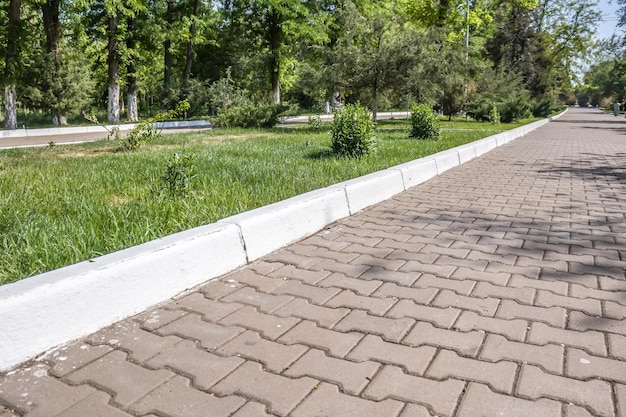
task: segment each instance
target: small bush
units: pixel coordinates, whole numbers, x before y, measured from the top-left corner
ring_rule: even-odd
[[[279,121],[279,116],[287,110],[289,106],[273,104],[256,103],[248,101],[221,110],[213,120],[214,126],[225,128],[239,127],[244,128],[267,128],[274,127]]]
[[[506,123],[510,123],[524,119],[530,117],[532,114],[530,110],[531,106],[528,100],[521,96],[515,96],[507,99],[502,103],[500,104],[499,109],[502,122]]]
[[[374,123],[368,110],[358,104],[347,104],[340,110],[335,113],[331,128],[332,148],[333,153],[337,155],[352,157],[360,157],[371,153],[375,151],[376,141]]]
[[[501,120],[500,113],[496,105],[494,103],[489,114],[489,119],[490,123],[495,124],[500,124],[500,118]]]
[[[198,175],[196,167],[193,162],[193,154],[179,156],[177,153],[174,153],[170,160],[166,163],[165,172],[161,178],[170,196],[180,196],[188,193],[191,187],[193,181]]]
[[[430,139],[435,140],[439,139],[441,122],[438,115],[434,114],[430,106],[423,104],[414,104],[412,107],[411,123],[412,127],[410,137],[420,139]]]
[[[547,98],[537,99],[532,102],[531,109],[533,116],[538,117],[548,117],[557,112],[563,109],[563,105],[557,101],[553,99],[545,97]]]

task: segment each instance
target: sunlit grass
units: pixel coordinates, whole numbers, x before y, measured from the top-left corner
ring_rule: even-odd
[[[360,159],[337,158],[330,154],[330,135],[324,126],[320,132],[303,126],[286,127],[269,130],[219,130],[163,135],[157,142],[149,144],[137,152],[121,152],[115,142],[102,141],[83,144],[0,151],[0,285],[108,253],[193,227],[214,222],[228,216],[409,161],[482,138],[493,133],[485,123],[481,129],[444,132],[440,141],[421,141],[408,138],[408,131],[397,120],[378,124],[391,130],[381,129],[377,136],[377,153]],[[168,160],[174,152],[181,154],[193,153],[199,173],[191,192],[184,197],[170,197],[164,188],[161,178]],[[512,127],[500,125],[499,130]]]

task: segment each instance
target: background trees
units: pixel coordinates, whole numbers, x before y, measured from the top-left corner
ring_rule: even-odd
[[[349,102],[359,101],[376,113],[379,109],[408,109],[413,102],[439,103],[447,115],[486,106],[541,108],[537,103],[555,102],[569,96],[575,87],[578,63],[593,50],[594,42],[591,35],[600,17],[593,0],[293,0],[0,0],[0,47],[5,127],[16,128],[19,114],[38,112],[61,125],[85,112],[107,112],[108,121],[133,120],[173,107],[176,102],[187,98],[192,105],[189,115],[206,116],[218,113],[243,97],[251,103],[287,102],[302,109],[321,111],[334,94]],[[585,88],[598,101],[626,97],[623,75],[626,62],[620,40],[606,47],[601,63],[590,70]]]

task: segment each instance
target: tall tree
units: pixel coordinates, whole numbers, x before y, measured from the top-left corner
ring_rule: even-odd
[[[343,30],[337,41],[332,55],[333,59],[332,70],[337,85],[342,86],[345,90],[360,91],[366,89],[370,98],[372,111],[375,118],[378,111],[379,95],[382,91],[393,89],[402,85],[407,85],[411,67],[416,63],[419,54],[417,33],[408,25],[404,24],[391,8],[380,5],[361,11],[351,1],[346,1],[340,13],[340,20]]]
[[[257,58],[249,61],[257,65],[262,65],[269,82],[271,92],[272,102],[277,104],[281,102],[281,95],[283,87],[288,79],[295,73],[294,68],[297,64],[296,56],[303,44],[314,45],[323,43],[328,39],[326,27],[327,23],[327,13],[320,8],[320,4],[313,0],[235,0],[222,3],[227,22],[230,26],[231,33],[238,38],[237,43],[244,49],[240,52],[247,55],[253,54]],[[249,59],[243,56],[243,60]]]
[[[20,16],[21,0],[9,0],[6,44],[4,76],[4,93],[5,115],[5,129],[17,129],[17,103],[16,84],[19,48],[20,32],[22,22]]]

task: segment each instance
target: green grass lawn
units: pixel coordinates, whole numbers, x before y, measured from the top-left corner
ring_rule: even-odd
[[[315,131],[306,126],[283,127],[270,130],[217,130],[163,135],[137,152],[122,152],[118,143],[109,141],[39,148],[3,150],[0,154],[0,285],[131,246],[189,228],[214,222],[225,217],[464,144],[519,125],[494,125],[453,120],[454,131],[445,131],[439,141],[421,141],[408,138],[408,121],[392,120],[379,123],[377,153],[360,159],[337,158],[330,154],[330,135],[328,130]],[[192,154],[199,173],[188,195],[173,197],[165,190],[162,177],[173,153]]]

